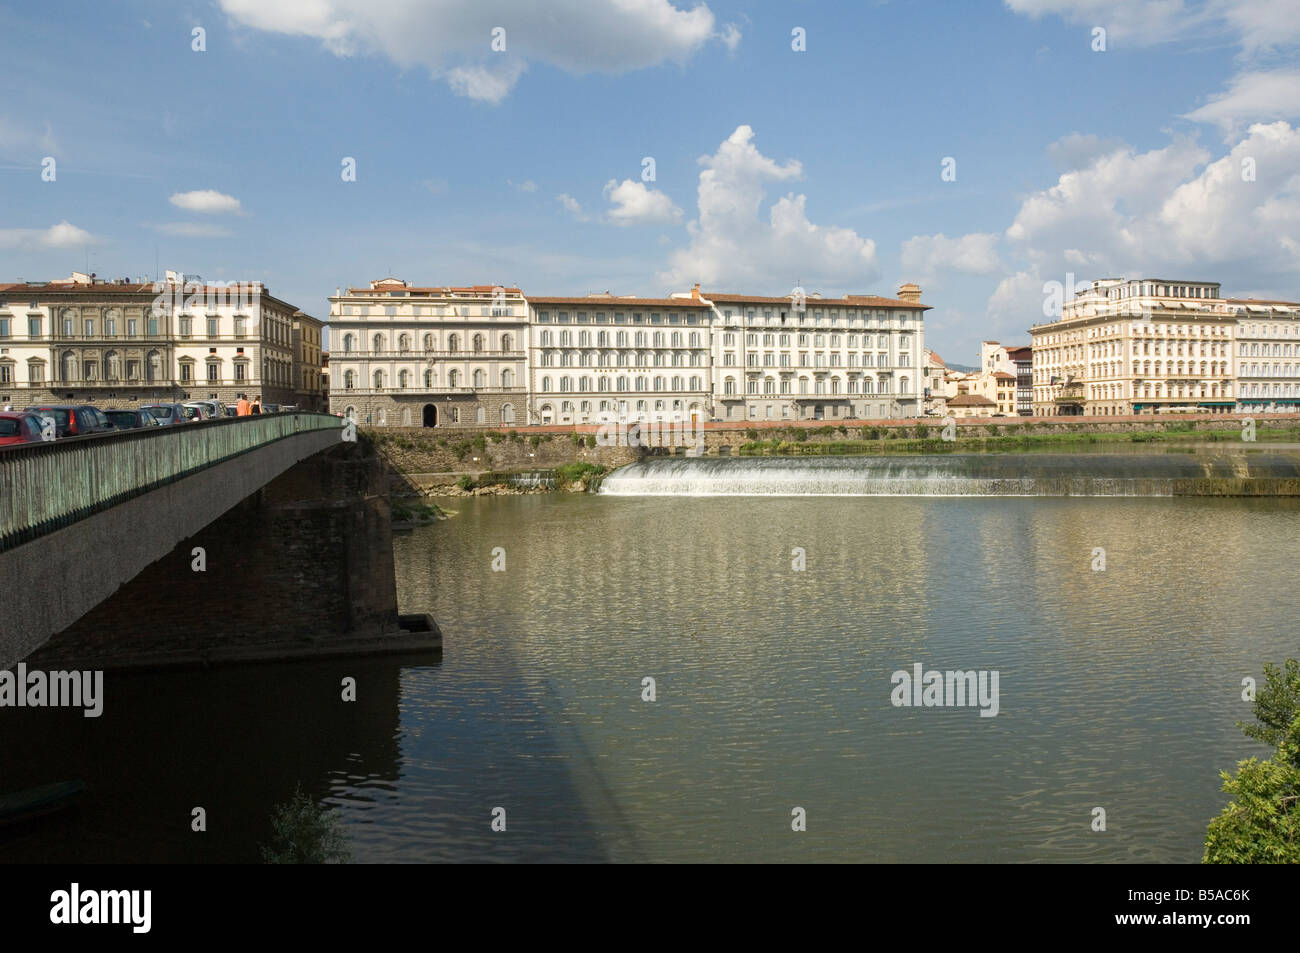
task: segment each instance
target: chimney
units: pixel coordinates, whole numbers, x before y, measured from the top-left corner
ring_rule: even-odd
[[[897,297],[901,300],[914,303],[919,303],[921,296],[921,290],[919,286],[913,283],[907,283],[900,286]]]
[[[691,296],[693,300],[700,300],[700,283],[696,282],[693,287],[691,292]]]

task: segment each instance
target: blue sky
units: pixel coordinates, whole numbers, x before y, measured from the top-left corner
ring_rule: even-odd
[[[1026,328],[1041,319],[1044,281],[1141,274],[1219,280],[1229,294],[1300,298],[1299,0],[1009,0],[998,2],[711,2],[691,7],[689,0],[205,0],[120,2],[0,6],[0,208],[0,280],[47,279],[87,267],[103,276],[154,275],[155,263],[216,279],[262,279],[276,295],[322,317],[333,289],[393,274],[421,284],[517,284],[531,294],[668,293],[700,280],[706,290],[786,294],[799,281],[810,291],[894,293],[902,281],[918,281],[930,306],[926,341],[948,360],[972,364],[980,339],[1027,342]],[[356,182],[341,180],[342,158],[356,158]],[[944,157],[955,159],[955,181],[940,179]],[[44,157],[55,158],[55,181],[41,180]],[[655,158],[655,180],[642,180],[644,157]],[[493,28],[504,28],[505,51],[492,50]],[[792,50],[793,29],[805,31],[806,50]],[[204,52],[193,50],[195,27],[204,30]]]

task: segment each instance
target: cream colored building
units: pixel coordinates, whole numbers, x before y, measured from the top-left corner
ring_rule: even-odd
[[[923,318],[929,307],[920,303],[920,287],[905,283],[896,298],[853,294],[834,299],[813,295],[774,297],[713,293],[699,294],[713,309],[714,415],[723,420],[832,420],[913,417],[922,415],[926,375]]]
[[[293,334],[295,398],[293,402],[301,410],[328,411],[328,383],[323,368],[322,345],[325,323],[301,311],[297,311],[293,316]]]
[[[529,343],[529,422],[539,424],[595,423],[600,412],[651,416],[681,414],[683,419],[707,420],[712,407],[710,368],[710,308],[697,296],[651,299],[605,293],[579,297],[531,297],[528,302],[532,321]]]
[[[243,392],[271,403],[293,403],[292,306],[271,296],[260,283],[207,283],[197,276],[170,271],[162,282],[107,279],[76,272],[68,279],[0,285],[0,401],[20,406],[58,401],[129,407],[139,403],[208,399],[232,402]]]
[[[415,287],[398,278],[386,278],[332,296],[329,323],[330,409],[372,426],[508,426],[526,423],[528,305],[519,289],[499,286]]]
[[[1100,279],[1087,284],[1063,307],[1060,319],[1032,326],[1033,411],[1036,416],[1135,414],[1192,412],[1209,413],[1231,412],[1236,401],[1232,358],[1237,315],[1219,295],[1219,283],[1152,279]]]
[[[1236,349],[1237,411],[1243,413],[1271,413],[1294,412],[1300,408],[1300,303],[1249,299],[1229,299],[1226,304],[1236,315]]]

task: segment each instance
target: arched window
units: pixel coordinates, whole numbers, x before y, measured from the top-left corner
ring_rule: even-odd
[[[71,382],[77,380],[77,365],[75,353],[68,351],[61,354],[60,363],[60,379],[65,382]]]
[[[149,352],[146,362],[147,382],[156,382],[162,380],[162,361],[161,354],[155,350]]]
[[[458,371],[453,369],[453,370],[448,371],[448,385],[451,389],[457,387],[459,376]]]
[[[476,424],[483,425],[486,421],[486,409],[481,405],[476,408]]]
[[[431,369],[426,369],[424,372],[424,385],[426,389],[433,389],[434,373]]]
[[[423,337],[423,348],[426,352],[434,350],[434,336],[430,333],[426,333]]]
[[[736,384],[734,378],[729,377],[724,380],[724,394],[730,395],[734,395],[736,391]]]
[[[543,392],[550,392],[552,388],[551,378],[548,376],[542,378],[542,388],[541,388]]]
[[[510,334],[503,334],[501,338],[501,351],[510,351],[511,349],[512,339]]]
[[[514,409],[512,404],[507,403],[502,405],[500,415],[502,424],[514,424]]]
[[[503,369],[501,372],[501,388],[510,388],[513,384],[513,372],[509,369]]]
[[[448,338],[447,350],[450,352],[458,352],[459,348],[459,338],[457,334],[451,334]]]
[[[409,385],[409,370],[404,369],[399,372],[399,387],[406,389]]]
[[[373,375],[374,385],[374,389],[382,389],[384,385],[384,374],[383,370],[376,370]]]
[[[476,369],[473,373],[473,387],[478,388],[482,388],[486,386],[486,373],[481,369]]]
[[[105,376],[107,380],[114,381],[119,380],[121,375],[121,364],[118,352],[114,351],[109,351],[105,356]]]
[[[399,336],[399,351],[405,352],[410,350],[410,339],[409,335],[404,333]]]
[[[571,389],[571,379],[567,376],[562,376],[560,379],[560,392],[569,392]]]
[[[354,350],[355,342],[355,338],[353,334],[349,333],[344,335],[343,340],[343,351],[348,354]]]
[[[482,334],[475,334],[472,339],[473,349],[476,352],[483,352],[484,338]]]
[[[372,351],[377,352],[382,352],[384,348],[384,342],[382,334],[375,334],[372,343]]]
[[[355,371],[351,370],[347,370],[344,374],[344,385],[345,389],[354,389],[355,383]]]

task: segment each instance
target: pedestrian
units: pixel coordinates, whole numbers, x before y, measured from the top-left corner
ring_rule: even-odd
[[[241,394],[236,405],[236,415],[240,417],[250,415],[251,411],[251,405],[245,394]]]
[[[251,414],[258,415],[262,413],[261,401],[260,400],[260,395],[255,397],[251,406]]]

